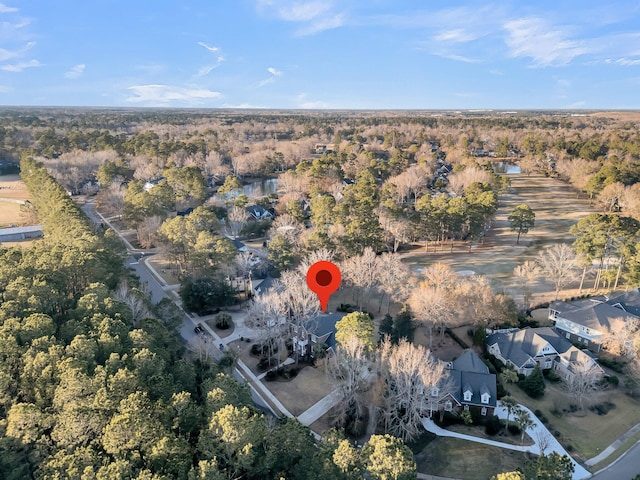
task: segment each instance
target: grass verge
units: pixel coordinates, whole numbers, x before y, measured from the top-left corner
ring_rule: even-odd
[[[611,464],[619,458],[640,440],[640,431],[625,442],[609,456],[602,461],[595,465],[588,469],[593,473],[597,472]]]

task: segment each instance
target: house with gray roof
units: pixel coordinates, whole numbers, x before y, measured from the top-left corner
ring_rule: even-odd
[[[621,293],[615,293],[610,295],[606,302],[611,305],[635,316],[640,318],[640,287]]]
[[[549,318],[553,323],[554,327],[569,341],[583,345],[596,353],[601,351],[603,339],[608,332],[622,329],[628,322],[637,322],[640,318],[640,294],[636,289],[611,298],[603,297],[598,297],[572,302],[555,301],[549,305]]]
[[[487,348],[489,352],[508,366],[512,367],[520,374],[527,376],[531,374],[537,366],[542,369],[555,369],[562,377],[573,375],[578,368],[591,367],[603,374],[602,369],[588,351],[578,349],[570,342],[550,327],[542,327],[540,328],[527,328],[517,331],[493,333],[487,337]]]
[[[449,379],[453,390],[440,400],[440,406],[446,411],[461,410],[468,410],[472,407],[479,407],[481,415],[488,415],[492,417],[497,401],[496,375],[490,373],[488,367],[473,350],[468,350],[448,365],[449,371]],[[438,388],[431,395],[438,395]]]
[[[315,346],[319,345],[326,350],[331,350],[335,349],[336,343],[335,335],[336,329],[336,323],[342,319],[345,313],[329,313],[318,315],[312,325],[308,328],[304,328],[297,325],[293,327],[293,342],[294,352],[301,356],[313,356]]]

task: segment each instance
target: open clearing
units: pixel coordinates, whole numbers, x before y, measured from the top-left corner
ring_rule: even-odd
[[[588,199],[581,195],[568,184],[557,179],[536,175],[517,174],[509,176],[511,186],[508,193],[500,196],[498,209],[493,225],[481,243],[469,250],[467,243],[456,245],[452,254],[448,245],[439,248],[434,252],[431,244],[428,253],[417,249],[403,255],[403,259],[416,272],[427,266],[437,262],[449,265],[456,271],[469,270],[481,275],[486,275],[491,281],[496,291],[509,293],[519,302],[521,298],[521,293],[513,280],[513,268],[527,261],[535,259],[539,252],[546,247],[558,243],[572,243],[573,237],[569,232],[569,228],[586,215],[596,211],[589,203]],[[510,229],[507,217],[516,206],[523,203],[529,205],[536,215],[534,228],[520,238],[520,244],[516,245],[517,234]],[[553,300],[553,285],[542,280],[532,286],[533,294],[532,304]],[[561,293],[565,297],[576,293],[571,291],[578,287],[577,283]]]
[[[4,200],[28,200],[30,196],[25,184],[21,180],[19,175],[5,175],[0,177],[0,228],[6,228],[15,225],[19,226],[24,225],[24,219],[21,213],[20,204]]]

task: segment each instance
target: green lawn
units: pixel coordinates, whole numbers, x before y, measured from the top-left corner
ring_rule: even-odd
[[[529,397],[518,387],[514,385],[508,385],[508,389],[513,397],[533,411],[539,409],[549,421],[547,427],[567,450],[579,461],[584,461],[597,455],[619,437],[640,421],[640,402],[627,396],[620,390],[613,388],[593,394],[589,401],[595,403],[607,401],[611,402],[616,406],[605,415],[599,415],[587,409],[582,412],[573,414],[566,412],[559,416],[552,414],[553,410],[561,410],[568,407],[569,401],[559,384],[551,384],[547,383],[545,394],[542,399],[536,400]]]
[[[500,448],[453,438],[439,437],[432,441],[420,452],[415,455],[418,471],[421,473],[464,480],[487,480],[499,473],[511,471],[524,464],[528,457],[525,453]]]

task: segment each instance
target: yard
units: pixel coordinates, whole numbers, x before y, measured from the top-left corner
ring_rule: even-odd
[[[529,457],[524,453],[454,438],[438,437],[432,441],[423,449],[415,455],[418,472],[444,477],[465,480],[486,480],[498,473],[516,470],[517,467],[522,466]]]
[[[627,396],[621,389],[612,388],[593,394],[587,401],[588,405],[602,404],[610,401],[614,406],[606,415],[600,415],[586,408],[580,412],[572,412],[567,411],[570,401],[560,385],[547,383],[544,397],[538,400],[530,398],[518,387],[514,385],[507,385],[507,389],[514,398],[534,411],[539,409],[548,420],[547,427],[567,450],[579,461],[583,462],[597,455],[619,437],[640,421],[640,401]]]

